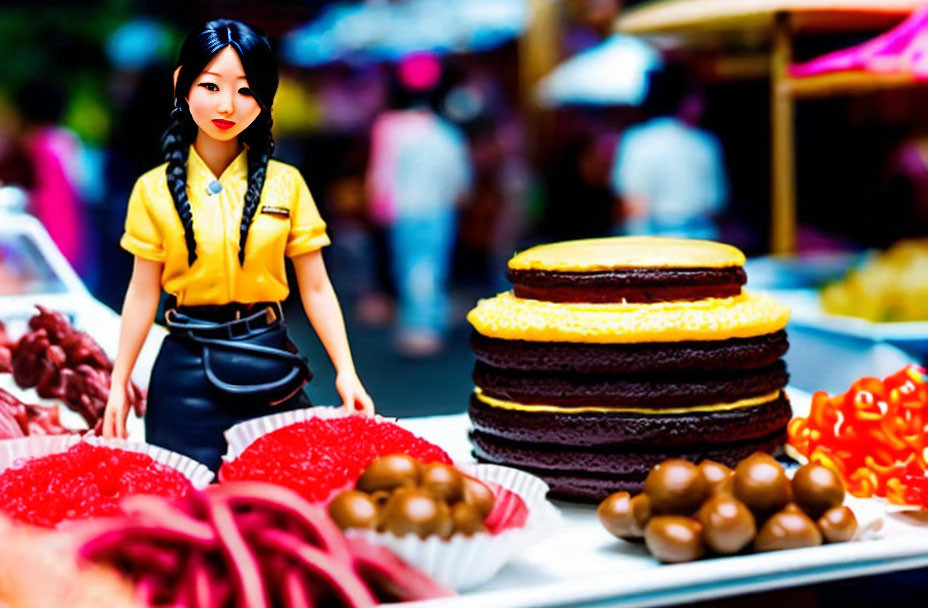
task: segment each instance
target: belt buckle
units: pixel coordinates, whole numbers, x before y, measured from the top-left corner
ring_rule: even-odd
[[[230,338],[234,339],[247,336],[251,330],[247,321],[238,320],[229,323],[227,327]]]

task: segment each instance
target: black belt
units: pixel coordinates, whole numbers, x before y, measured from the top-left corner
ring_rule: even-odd
[[[218,307],[187,307],[171,308],[164,313],[169,332],[184,336],[192,335],[205,338],[230,339],[242,338],[262,329],[272,327],[282,322],[284,313],[279,302],[248,305],[233,305]],[[243,311],[251,312],[248,316],[241,317]]]
[[[165,301],[164,307],[165,311],[173,309],[184,314],[196,318],[216,322],[224,322],[238,319],[252,314],[269,306],[280,308],[282,303],[274,301],[250,302],[231,302],[226,304],[216,305],[178,305],[177,297],[169,294]]]

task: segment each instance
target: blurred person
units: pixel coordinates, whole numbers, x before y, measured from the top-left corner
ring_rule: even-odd
[[[881,205],[881,211],[874,219],[875,223],[868,222],[868,230],[880,245],[886,246],[902,238],[928,235],[928,123],[924,118],[915,118],[914,123],[909,133],[890,153],[885,165],[883,184],[885,205]]]
[[[94,270],[89,256],[93,253],[85,246],[88,242],[89,232],[86,226],[83,204],[78,195],[77,181],[82,143],[74,133],[60,124],[67,104],[67,96],[62,88],[48,80],[37,80],[23,86],[16,94],[16,102],[24,122],[22,145],[31,167],[32,179],[28,210],[40,220],[61,252],[74,269],[84,278]]]
[[[0,94],[0,188],[11,186],[21,189],[31,188],[32,182],[32,169],[24,151],[21,134],[22,128],[22,120],[20,114],[8,99]]]
[[[462,132],[433,109],[442,78],[440,61],[433,54],[417,53],[403,58],[397,67],[396,109],[385,112],[375,120],[371,135],[371,158],[368,175],[368,189],[373,219],[388,227],[391,263],[398,294],[397,349],[406,356],[427,356],[437,352],[443,347],[443,336],[447,326],[449,303],[447,282],[455,234],[456,206],[470,187],[472,171],[465,138]]]
[[[621,136],[612,169],[611,180],[613,190],[621,199],[622,204],[615,232],[630,235],[654,235],[712,239],[720,237],[717,217],[726,207],[728,196],[728,183],[722,146],[714,134],[699,128],[704,109],[703,94],[690,83],[682,65],[670,64],[661,70],[652,72],[645,107],[652,117],[643,123],[630,128]]]

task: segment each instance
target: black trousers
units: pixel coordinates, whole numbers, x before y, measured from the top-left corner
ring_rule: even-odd
[[[147,442],[185,455],[217,471],[227,447],[223,432],[238,422],[285,411],[310,407],[310,402],[304,391],[300,390],[286,401],[274,405],[254,398],[232,397],[213,386],[208,380],[204,371],[201,345],[172,333],[165,338],[153,368],[148,393],[145,423]],[[238,382],[246,384],[255,379],[249,377],[249,369],[238,369]],[[272,346],[283,349],[293,348],[283,332],[282,344]]]

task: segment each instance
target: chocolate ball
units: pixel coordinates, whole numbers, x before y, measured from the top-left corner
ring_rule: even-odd
[[[619,538],[641,538],[644,534],[644,528],[646,523],[651,516],[651,506],[649,497],[645,494],[640,494],[633,498],[625,491],[612,494],[599,504],[597,511],[597,515],[601,523],[610,533]]]
[[[714,495],[724,493],[732,493],[733,489],[733,485],[734,471],[725,465],[711,460],[703,460],[699,465],[700,472],[706,480],[709,487],[709,494]]]
[[[403,536],[407,534],[417,534],[421,539],[447,531],[449,517],[447,504],[442,501],[437,500],[428,492],[418,488],[401,488],[394,491],[384,508],[383,515],[384,528],[397,536]]]
[[[697,466],[690,462],[682,459],[668,459],[654,466],[649,473],[644,483],[644,491],[650,499],[652,508],[655,513],[670,514],[690,514],[698,508],[708,495],[708,484]]]
[[[814,520],[833,507],[840,506],[844,502],[845,492],[843,483],[839,475],[825,466],[810,463],[799,468],[794,475],[792,481],[792,489],[795,502],[806,511]]]
[[[492,511],[495,501],[495,496],[492,490],[483,482],[475,478],[463,475],[463,501],[476,509],[480,515],[481,519],[485,519]]]
[[[797,508],[789,511],[785,510],[775,513],[763,525],[755,538],[754,547],[756,551],[768,551],[816,546],[822,544],[822,536],[819,530],[811,519]]]
[[[487,529],[479,512],[475,507],[463,502],[459,502],[451,506],[451,519],[453,526],[453,530],[452,534],[460,533],[466,536],[471,536],[477,533],[486,532]]]
[[[404,454],[392,454],[377,458],[367,468],[356,483],[356,489],[370,493],[380,490],[391,490],[402,487],[412,487],[418,485],[420,464],[409,456]]]
[[[783,508],[791,499],[791,489],[790,482],[780,464],[768,454],[756,453],[739,462],[735,470],[733,487],[735,497],[742,501],[757,516],[762,517]]]
[[[455,525],[452,516],[452,510],[448,503],[441,500],[437,500],[437,503],[439,511],[439,520],[436,534],[445,539],[450,538],[455,531]]]
[[[331,501],[328,508],[330,516],[339,528],[343,530],[350,529],[375,529],[378,522],[378,507],[368,494],[355,490],[349,490],[340,493]]]
[[[462,475],[452,467],[441,463],[432,463],[421,466],[419,484],[421,488],[430,492],[438,499],[451,503],[457,502],[463,498],[463,491],[464,487]]]
[[[721,494],[713,497],[706,501],[697,513],[696,519],[703,525],[703,536],[706,543],[712,550],[720,554],[733,554],[738,552],[746,546],[753,540],[757,530],[754,516],[743,503],[730,495]]]
[[[835,506],[828,510],[818,519],[817,523],[825,539],[829,542],[845,542],[853,539],[858,529],[858,523],[852,510],[846,506]]]
[[[645,529],[645,542],[648,549],[658,560],[667,563],[673,563],[691,561],[697,559],[703,555],[705,551],[701,524],[690,517],[675,515],[659,515],[651,518]]]

